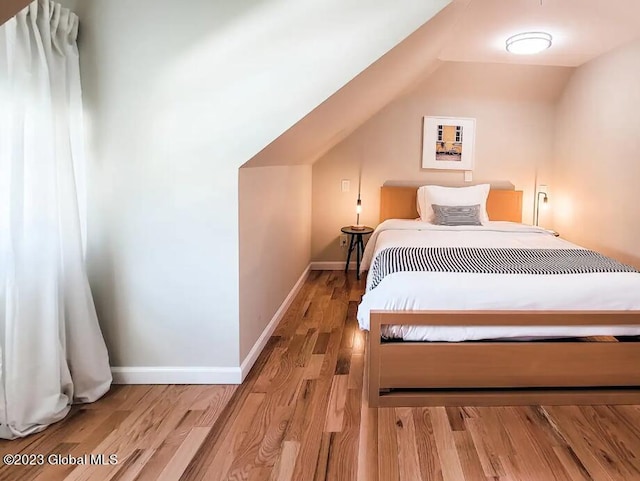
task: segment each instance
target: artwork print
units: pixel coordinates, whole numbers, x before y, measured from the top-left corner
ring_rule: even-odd
[[[424,126],[423,149],[422,167],[426,169],[451,170],[472,170],[475,138],[475,119],[465,118],[435,117],[424,117]]]

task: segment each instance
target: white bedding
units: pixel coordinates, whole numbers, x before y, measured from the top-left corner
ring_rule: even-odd
[[[550,275],[449,273],[437,272],[396,272],[385,277],[376,288],[370,290],[371,278],[367,277],[367,290],[358,309],[358,320],[361,328],[368,331],[370,310],[640,310],[640,273],[605,273]],[[377,253],[384,248],[397,246],[430,247],[459,246],[464,247],[547,248],[551,249],[580,247],[554,236],[544,229],[507,222],[489,222],[482,226],[438,226],[421,221],[392,219],[379,224],[365,248],[361,270],[366,271]],[[382,330],[385,337],[421,341],[452,341],[512,338],[522,339],[606,335],[640,335],[640,326],[532,326],[515,327],[493,326],[387,326]]]

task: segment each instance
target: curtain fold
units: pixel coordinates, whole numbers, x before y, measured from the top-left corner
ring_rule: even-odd
[[[34,433],[63,418],[73,402],[93,402],[109,389],[111,380],[107,351],[99,326],[85,269],[86,221],[85,163],[79,61],[77,44],[78,20],[76,15],[50,0],[37,0],[0,28],[0,437],[10,439]]]

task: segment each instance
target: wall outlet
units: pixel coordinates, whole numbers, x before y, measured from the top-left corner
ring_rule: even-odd
[[[345,234],[341,234],[339,238],[340,246],[343,247],[347,247],[347,235]]]

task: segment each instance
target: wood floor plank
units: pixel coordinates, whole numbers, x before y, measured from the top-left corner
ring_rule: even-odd
[[[202,396],[198,396],[189,409],[195,411],[202,411],[202,415],[195,425],[199,427],[212,427],[219,417],[220,413],[223,411],[230,401],[237,388],[236,386],[214,386],[212,395],[208,397]]]
[[[260,464],[256,462],[263,439],[267,436],[267,431],[275,415],[276,409],[278,405],[276,397],[267,395],[262,405],[262,409],[259,409],[254,418],[229,469],[227,476],[222,479],[231,480],[247,480],[251,470]]]
[[[274,331],[274,336],[281,336],[288,338],[295,334],[297,329],[302,326],[305,331],[308,329],[305,324],[306,319],[310,308],[311,302],[318,287],[318,280],[322,273],[319,271],[312,271],[302,286],[299,293],[294,299],[291,305],[284,315],[281,321]]]
[[[414,423],[416,434],[416,445],[422,478],[425,480],[443,481],[442,469],[435,439],[429,408],[416,408],[411,411],[413,411]]]
[[[330,336],[330,332],[323,332],[318,334],[316,342],[313,350],[313,354],[325,354]]]
[[[582,408],[585,413],[592,412],[592,424],[598,426],[598,430],[601,434],[601,439],[607,442],[610,449],[629,474],[630,477],[640,479],[640,459],[638,455],[640,452],[640,439],[637,434],[640,429],[640,427],[632,425],[620,419],[616,412],[610,406],[592,406],[588,408],[586,406]]]
[[[275,347],[268,359],[263,370],[260,373],[252,390],[254,392],[261,392],[266,393],[273,379],[279,371],[280,365],[280,360],[287,348],[281,347]]]
[[[486,477],[472,438],[469,432],[465,430],[455,430],[453,433],[454,440],[458,454],[463,473],[464,473],[464,479],[477,479],[481,480]]]
[[[411,408],[395,408],[396,420],[396,437],[398,445],[398,457],[400,481],[420,481],[423,479],[419,464],[417,448],[416,435],[413,413]]]
[[[300,446],[299,443],[292,441],[285,441],[283,446],[282,453],[277,466],[272,472],[274,475],[271,479],[275,481],[291,481],[293,478],[294,469],[298,456]]]
[[[202,415],[202,411],[187,411],[187,412],[174,431],[168,435],[159,447],[155,451],[142,472],[137,476],[136,481],[153,481],[157,479],[180,446],[184,441]]]
[[[87,439],[98,427],[103,424],[112,413],[108,410],[86,409],[80,409],[79,412],[84,418],[77,423],[77,428],[65,435],[64,441],[70,443],[81,443]]]
[[[232,464],[239,452],[241,446],[252,422],[264,401],[265,393],[250,393],[246,398],[241,411],[242,415],[236,416],[226,433],[220,438],[218,443],[219,447],[211,450],[214,454],[201,478],[210,481],[219,481],[225,478]]]
[[[79,466],[66,478],[71,481],[100,480],[109,480],[115,476],[128,465],[139,464],[137,458],[148,459],[153,455],[154,450],[158,448],[184,417],[186,411],[184,407],[187,402],[183,397],[189,399],[191,393],[186,386],[168,386],[162,392],[162,396],[155,397],[151,406],[140,405],[116,430],[111,433],[95,448],[96,452],[106,454],[119,453],[118,464],[114,465],[93,466],[89,465]]]
[[[102,409],[106,410],[111,409],[129,410],[135,408],[136,405],[141,402],[143,398],[149,394],[152,396],[158,393],[151,393],[151,391],[158,391],[152,385],[133,385],[129,386],[119,385],[115,385],[101,398],[99,403],[92,403],[83,405],[82,409]]]
[[[394,408],[380,408],[378,411],[378,440],[377,444],[379,453],[378,458],[378,477],[380,481],[400,481],[398,446],[396,432],[396,418]]]
[[[357,326],[357,307],[364,291],[365,279],[357,280],[354,271],[312,271],[241,386],[114,386],[108,394],[95,403],[73,407],[68,417],[43,432],[15,441],[0,441],[0,453],[56,453],[76,456],[91,454],[118,454],[117,466],[0,466],[0,481],[142,481],[169,480],[192,481],[280,481],[394,481],[398,480],[463,481],[640,481],[640,406],[577,406],[406,408],[368,408],[366,397],[366,335]]]
[[[478,409],[480,415],[479,419],[481,420],[482,432],[485,442],[492,452],[498,455],[507,455],[515,454],[515,450],[510,435],[510,430],[504,428],[503,421],[500,417],[500,413],[503,408],[495,408],[495,409],[483,407]],[[495,465],[499,466],[499,462]]]
[[[310,356],[310,360],[305,370],[303,377],[305,379],[316,379],[320,377],[320,373],[324,362],[324,354],[313,354]]]
[[[627,440],[623,429],[618,426],[611,426],[611,418],[603,413],[606,409],[599,406],[589,406],[587,410],[579,406],[582,415],[590,429],[595,435],[600,452],[599,461],[602,465],[614,470],[615,476],[621,479],[640,479],[640,471],[638,465],[638,460],[634,458],[637,451],[637,442],[630,442]]]
[[[295,360],[295,367],[306,367],[310,361],[314,346],[316,341],[319,334],[316,328],[309,328],[303,335],[303,344],[300,349],[298,355]]]
[[[321,367],[320,376],[322,378],[330,378],[335,372],[340,341],[341,339],[341,329],[337,328],[330,331],[329,339],[326,350],[323,366]]]
[[[553,450],[572,481],[595,481],[584,465],[582,463],[576,456],[572,449],[562,446],[554,446]]]
[[[358,447],[361,417],[360,412],[362,404],[361,399],[362,394],[361,390],[354,389],[347,391],[346,401],[344,408],[342,429],[334,435],[329,458],[327,479],[335,479],[353,481],[357,480],[358,466],[355,460],[358,453]]]
[[[350,353],[352,352],[353,344],[353,340],[358,327],[354,314],[350,308],[351,304],[349,303],[345,303],[346,310],[344,312],[344,316],[342,317],[344,325],[342,338],[340,348],[346,350]]]
[[[300,442],[305,434],[309,417],[320,396],[324,395],[324,387],[327,383],[320,383],[315,380],[307,380],[303,381],[302,387],[299,393],[291,420],[288,425],[287,431],[284,439]]]
[[[295,362],[300,350],[304,344],[304,340],[300,335],[295,335],[290,344],[281,357],[278,371],[273,378],[269,386],[263,405],[264,409],[259,410],[243,441],[238,455],[229,469],[227,479],[247,479],[253,469],[257,466],[269,465],[268,452],[273,452],[273,446],[267,446],[263,443],[272,443],[273,423],[275,417],[275,424],[283,429],[277,436],[278,443],[282,438],[293,409],[282,410],[279,408],[290,405],[299,389],[304,368],[296,367]],[[277,416],[279,412],[286,412],[287,417],[283,427],[281,421]],[[263,459],[266,454],[267,459]]]
[[[534,475],[543,478],[555,479],[559,481],[571,481],[558,458],[553,450],[554,438],[546,438],[546,432],[540,428],[539,421],[534,422],[534,418],[530,415],[531,410],[527,407],[523,408],[504,407],[499,409],[501,422],[505,425],[511,425],[516,428],[509,431],[510,438],[515,448],[515,454],[511,457],[512,465],[520,477],[525,477]]]
[[[134,481],[147,465],[149,460],[155,453],[155,449],[135,449],[129,457],[113,472],[113,476],[109,477],[110,481]],[[106,478],[95,476],[95,473],[89,473],[90,475],[88,479],[93,479],[97,480]]]
[[[478,418],[468,419],[466,422],[467,429],[472,438],[476,452],[483,469],[485,476],[489,478],[499,478],[506,475],[501,465],[497,450],[493,448],[483,427],[484,421],[479,416]]]
[[[231,399],[219,416],[201,447],[191,460],[179,481],[193,481],[201,479],[207,471],[216,455],[220,452],[220,439],[225,437],[233,428],[233,421],[241,414],[242,408],[257,380],[268,359],[279,340],[272,337],[268,342],[242,385],[236,389]]]
[[[293,412],[293,406],[282,406],[277,408],[271,423],[267,429],[266,434],[261,441],[255,463],[256,466],[264,466],[273,467],[281,453],[284,438]]]
[[[628,406],[624,405],[622,406],[609,406],[609,408],[621,424],[625,426],[634,436],[636,440],[640,439],[640,407],[636,406]]]
[[[369,407],[367,398],[366,383],[363,382],[361,389],[361,397],[362,403],[360,413],[360,420],[358,446],[358,466],[357,481],[379,481],[378,470],[379,449],[378,444],[378,409]]]
[[[453,481],[465,479],[450,425],[444,406],[430,409],[431,418],[433,426],[437,449],[442,468],[443,476],[445,481]]]
[[[314,475],[314,481],[326,481],[327,477],[329,461],[331,450],[335,437],[335,433],[329,432],[324,432],[322,435],[320,446],[316,463],[316,467]]]
[[[338,432],[342,430],[343,424],[344,410],[347,396],[348,384],[348,375],[334,375],[329,398],[328,412],[324,429],[325,432]]]
[[[365,349],[366,340],[366,336],[365,331],[357,330],[354,335],[353,344],[353,354],[360,354],[364,355]]]
[[[248,481],[270,481],[273,470],[273,467],[256,467],[251,470]]]
[[[316,464],[321,443],[326,416],[328,402],[330,389],[330,384],[325,380],[312,381],[314,389],[313,390],[312,400],[309,404],[304,426],[303,430],[300,431],[299,441],[292,437],[290,442],[294,442],[299,448],[300,456],[294,467],[294,479],[313,479],[316,468]]]
[[[338,375],[348,375],[351,367],[351,363],[352,353],[351,348],[340,348],[336,365],[335,374]]]
[[[294,467],[294,479],[313,479],[321,443],[323,429],[326,419],[332,376],[334,372],[337,359],[337,352],[341,336],[341,329],[331,329],[324,354],[324,361],[321,368],[318,382],[314,384],[313,400],[309,406],[309,417],[304,436],[299,443],[300,456]]]
[[[608,456],[601,445],[597,435],[582,414],[577,406],[555,406],[546,408],[556,421],[558,425],[569,441],[573,450],[580,461],[583,464],[594,479],[606,481],[617,481],[623,479],[621,474],[617,468],[615,470],[608,466]]]
[[[465,426],[464,422],[465,418],[464,410],[459,407],[453,407],[449,406],[445,408],[449,422],[452,431],[465,431]]]
[[[159,481],[174,481],[180,478],[187,466],[190,460],[195,454],[205,440],[211,429],[210,427],[194,427],[189,433],[166,466],[157,479]]]
[[[364,370],[364,354],[352,354],[351,358],[349,376],[347,388],[351,389],[361,389],[363,384]]]

